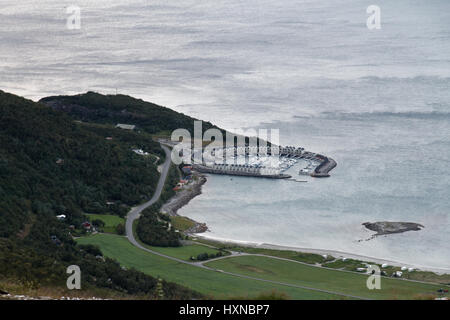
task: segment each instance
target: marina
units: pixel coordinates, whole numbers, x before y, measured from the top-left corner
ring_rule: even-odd
[[[325,156],[307,151],[304,148],[291,146],[281,147],[274,146],[270,147],[260,147],[239,146],[220,149],[214,149],[209,153],[205,153],[203,149],[196,152],[203,152],[203,164],[194,164],[193,169],[204,173],[258,177],[277,179],[289,179],[293,176],[285,173],[283,173],[301,161],[305,164],[303,168],[299,170],[298,175],[308,175],[312,177],[330,177],[329,172],[336,166],[336,162],[332,159]]]

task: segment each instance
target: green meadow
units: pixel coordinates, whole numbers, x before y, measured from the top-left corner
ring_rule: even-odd
[[[197,257],[199,254],[208,253],[209,255],[218,253],[220,251],[206,246],[196,244],[190,245],[185,245],[181,247],[156,247],[147,245],[140,243],[145,247],[169,256],[188,261],[191,261],[190,257]]]
[[[214,298],[247,297],[252,297],[275,290],[280,293],[285,293],[290,299],[347,299],[339,294],[345,294],[370,299],[429,299],[436,296],[439,285],[382,277],[381,282],[381,290],[370,290],[366,288],[367,275],[315,267],[299,263],[261,256],[244,256],[232,257],[205,263],[205,265],[220,271],[208,270],[170,260],[144,251],[135,247],[124,237],[107,234],[99,234],[77,239],[77,243],[97,245],[106,256],[116,259],[123,266],[136,269],[148,274],[181,284]],[[199,253],[208,252],[212,253],[218,250],[200,245],[189,245],[177,248],[164,248],[148,247],[154,250],[175,257],[186,260],[191,256]],[[337,294],[324,293],[312,290],[297,288],[281,284],[269,283],[257,280],[243,278],[227,274],[222,271],[235,273],[241,275],[287,284],[301,286],[334,292]]]
[[[286,294],[290,299],[347,299],[342,296],[324,293],[310,290],[263,282],[261,281],[242,278],[215,271],[203,269],[197,267],[167,259],[144,251],[134,246],[124,237],[116,235],[106,234],[96,234],[96,235],[80,238],[76,241],[81,244],[90,244],[97,245],[102,251],[105,256],[116,259],[121,265],[130,268],[134,268],[150,275],[162,277],[163,279],[177,283],[186,286],[206,295],[216,299],[222,299],[238,297],[241,298],[251,298],[264,293],[269,293],[273,291]]]
[[[105,226],[100,228],[105,232],[112,233],[116,233],[115,229],[118,224],[125,224],[125,219],[120,217],[116,215],[93,214],[86,214],[89,218],[91,222],[94,220],[100,220],[104,222]]]
[[[294,262],[271,258],[258,256],[241,256],[239,257],[232,257],[207,263],[205,264],[208,266],[230,272],[276,281],[327,290],[373,299],[426,299],[436,295],[439,285],[429,284],[398,279],[381,277],[381,290],[369,290],[366,285],[368,275],[321,268]]]

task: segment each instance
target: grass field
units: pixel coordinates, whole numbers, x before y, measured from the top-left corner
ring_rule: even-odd
[[[325,267],[342,270],[355,271],[361,267],[366,267],[366,264],[378,265],[387,275],[391,275],[396,271],[400,271],[402,267],[390,266],[385,268],[381,268],[381,264],[377,264],[373,262],[350,259],[343,260],[339,259],[334,260],[330,255],[325,258],[320,255],[315,254],[298,252],[290,250],[283,250],[258,248],[238,246],[233,244],[220,242],[208,239],[199,238],[194,241],[196,242],[228,250],[244,252],[248,253],[261,254],[277,257],[313,264],[318,263]],[[419,270],[416,270],[412,272],[403,272],[402,278],[412,280],[430,282],[445,286],[450,285],[450,274],[438,274],[431,272]]]
[[[290,250],[279,250],[258,248],[234,246],[230,246],[226,248],[233,251],[236,251],[255,254],[262,254],[267,255],[294,260],[310,264],[323,263],[334,260],[334,258],[330,256],[324,257],[322,255],[310,253],[306,253],[298,252]]]
[[[206,246],[200,245],[187,245],[180,247],[159,247],[149,246],[144,244],[144,246],[150,249],[164,254],[170,256],[188,261],[190,261],[191,256],[196,257],[200,254],[205,253],[211,254],[215,254],[220,251]]]
[[[115,233],[115,229],[117,225],[122,223],[123,224],[125,223],[125,219],[120,217],[116,215],[112,215],[92,214],[85,214],[89,217],[90,221],[92,221],[98,219],[104,222],[105,226],[101,228],[105,232],[111,233]]]
[[[149,253],[135,247],[124,237],[108,234],[99,234],[95,235],[76,239],[79,244],[91,244],[99,246],[105,256],[116,259],[122,265],[128,268],[134,268],[148,274],[161,277],[168,281],[175,282],[186,286],[206,295],[219,299],[221,298],[246,297],[250,298],[260,294],[270,292],[274,290],[278,292],[287,294],[291,299],[346,299],[341,296],[286,286],[267,283],[255,280],[241,278],[180,263]]]
[[[197,257],[197,255],[204,253],[215,254],[220,251],[218,250],[202,244],[196,244],[188,245],[180,247],[161,247],[151,246],[142,242],[137,235],[136,231],[138,220],[135,220],[133,224],[133,231],[135,238],[140,245],[151,250],[162,253],[166,255],[185,260],[190,261],[192,256]]]
[[[181,231],[184,231],[194,226],[195,224],[195,222],[188,218],[180,216],[175,216],[170,218],[171,220],[171,222],[174,228]]]
[[[396,279],[384,278],[381,279],[381,290],[369,290],[366,286],[367,275],[324,269],[298,263],[257,256],[242,256],[240,257],[233,257],[208,263],[206,265],[221,270],[272,280],[339,292],[364,297],[375,299],[422,299],[437,295],[437,291],[441,286]]]

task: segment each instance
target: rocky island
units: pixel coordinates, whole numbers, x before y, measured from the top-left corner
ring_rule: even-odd
[[[425,227],[421,224],[410,222],[395,222],[383,221],[381,222],[373,222],[375,223],[366,222],[362,224],[369,230],[377,232],[374,236],[392,234],[397,233],[401,233],[409,231],[418,231]]]

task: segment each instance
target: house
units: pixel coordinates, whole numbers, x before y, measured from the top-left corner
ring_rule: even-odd
[[[91,230],[92,226],[91,223],[90,223],[87,221],[84,222],[80,225],[87,230]]]
[[[145,152],[141,149],[133,149],[132,151],[139,155],[141,155],[145,156],[149,154],[148,152]]]
[[[64,220],[66,217],[66,215],[62,214],[61,215],[57,215],[56,218],[59,220]]]
[[[109,140],[113,140],[113,138],[111,137],[107,137],[104,139]]]
[[[397,271],[393,273],[393,277],[401,277],[403,273],[404,272],[398,271]]]
[[[64,163],[64,160],[60,158],[59,157],[56,161],[56,164],[61,165]]]
[[[133,130],[135,129],[135,125],[125,124],[118,124],[117,123],[116,128],[118,128],[126,130]]]

